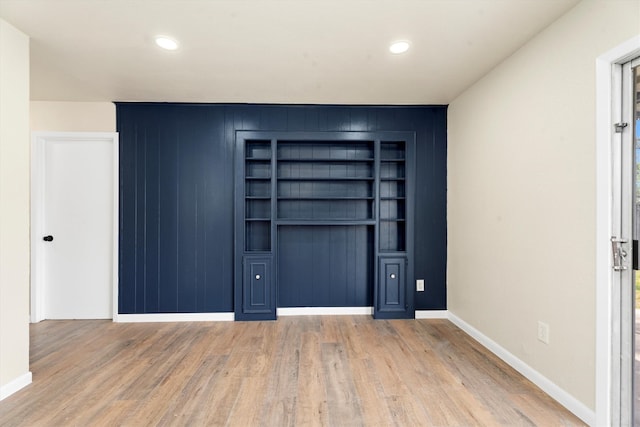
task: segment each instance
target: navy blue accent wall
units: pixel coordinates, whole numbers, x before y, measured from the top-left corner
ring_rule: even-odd
[[[315,106],[117,103],[117,129],[120,135],[120,246],[119,313],[233,312],[234,194],[234,146],[236,130],[275,131],[412,131],[416,133],[416,152],[415,261],[415,277],[408,279],[425,278],[426,292],[415,293],[415,309],[446,309],[446,106],[373,106]]]

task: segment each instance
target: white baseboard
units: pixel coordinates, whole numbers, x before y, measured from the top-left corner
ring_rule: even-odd
[[[27,373],[19,377],[12,381],[7,384],[0,387],[0,401],[6,398],[30,384],[32,383],[32,372],[27,372]]]
[[[595,412],[554,383],[501,346],[454,314],[449,312],[449,320],[501,359],[532,382],[583,421],[589,425],[594,426],[596,421]]]
[[[415,310],[415,319],[449,319],[449,314],[448,310]]]
[[[153,322],[174,322],[197,321],[234,321],[234,312],[225,312],[223,313],[159,313],[137,314],[118,314],[112,321],[120,323]],[[277,316],[294,316],[317,315],[373,315],[373,307],[367,307],[303,307],[277,308]],[[415,313],[415,319],[448,319],[448,310],[417,310]]]
[[[290,308],[277,308],[277,316],[299,316],[322,315],[373,315],[373,307],[292,307]]]
[[[234,312],[220,312],[218,313],[159,313],[137,314],[119,314],[113,318],[113,321],[119,323],[133,323],[156,322],[185,322],[208,321],[234,321]]]

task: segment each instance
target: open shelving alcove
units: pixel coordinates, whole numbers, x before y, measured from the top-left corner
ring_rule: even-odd
[[[373,307],[374,318],[413,318],[415,314],[413,299],[413,242],[415,133],[411,132],[273,132],[237,131],[236,135],[235,188],[235,316],[237,320],[275,320],[277,307]]]

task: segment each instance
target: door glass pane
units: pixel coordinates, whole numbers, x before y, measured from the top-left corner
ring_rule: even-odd
[[[633,235],[634,243],[640,241],[640,66],[634,69],[634,104],[633,129],[635,154],[634,169],[635,180],[634,191],[634,204]],[[634,365],[633,392],[634,396],[633,401],[633,411],[634,425],[640,425],[640,341],[637,334],[640,334],[640,271],[636,270],[634,273],[634,288],[635,312],[634,321],[635,325],[634,336],[634,346],[635,350]],[[634,253],[634,258],[638,258],[640,254]]]

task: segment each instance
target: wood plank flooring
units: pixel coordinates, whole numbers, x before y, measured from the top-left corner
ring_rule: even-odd
[[[447,320],[373,320],[368,316],[315,316],[311,317],[284,317],[274,322],[243,322],[118,324],[107,321],[47,321],[31,325],[31,367],[34,383],[0,403],[0,426],[15,426],[266,426],[569,426],[584,425],[581,421]]]

